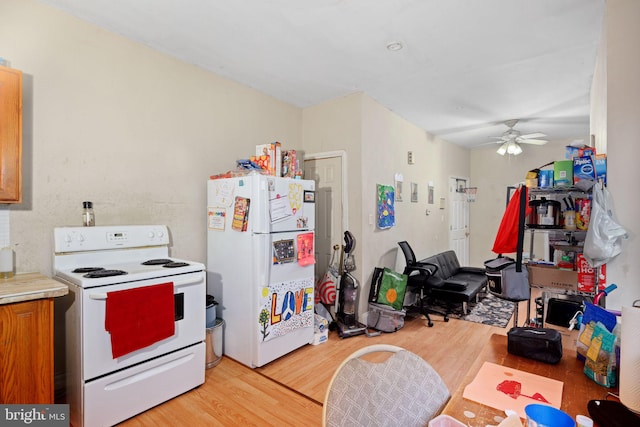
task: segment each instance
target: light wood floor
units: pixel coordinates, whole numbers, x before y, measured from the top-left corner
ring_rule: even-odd
[[[197,388],[124,422],[121,426],[195,426],[206,425],[235,426],[239,425],[248,426],[294,425],[321,426],[322,403],[329,381],[338,365],[352,352],[367,345],[382,343],[397,345],[418,354],[426,360],[437,370],[452,393],[456,390],[477,355],[493,333],[505,334],[512,325],[501,328],[453,319],[444,323],[441,317],[433,315],[434,327],[428,328],[423,318],[407,318],[403,329],[397,332],[369,338],[364,335],[341,339],[332,331],[327,342],[316,346],[308,345],[262,367],[253,370],[226,357],[215,367],[207,370],[205,383]],[[521,303],[519,323],[525,322],[526,303]]]

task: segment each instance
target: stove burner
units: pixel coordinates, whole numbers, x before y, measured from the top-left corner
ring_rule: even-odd
[[[188,266],[189,264],[185,262],[170,262],[168,263],[163,265],[164,268],[175,268]]]
[[[98,278],[114,276],[120,275],[124,275],[129,274],[125,271],[119,270],[109,270],[101,269],[101,270],[90,272],[84,275],[83,277],[88,278]]]
[[[172,263],[172,260],[170,259],[152,259],[142,263],[142,265],[162,265]]]
[[[81,268],[77,268],[71,272],[75,273],[86,273],[103,270],[105,269],[101,267],[79,267]]]

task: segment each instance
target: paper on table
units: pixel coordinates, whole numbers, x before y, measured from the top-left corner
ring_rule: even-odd
[[[545,403],[556,408],[560,408],[562,398],[563,382],[491,363],[485,362],[472,382],[465,387],[462,397],[501,410],[512,409],[516,411],[521,418],[527,418],[524,409],[526,405],[534,403]]]

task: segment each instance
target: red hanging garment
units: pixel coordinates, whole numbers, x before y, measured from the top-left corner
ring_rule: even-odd
[[[507,206],[498,230],[492,251],[497,254],[506,254],[518,252],[518,237],[519,231],[520,209],[521,200],[528,201],[527,187],[521,186],[516,189]],[[525,212],[525,218],[529,213],[531,208],[526,205]],[[522,197],[522,191],[524,191],[524,197]]]

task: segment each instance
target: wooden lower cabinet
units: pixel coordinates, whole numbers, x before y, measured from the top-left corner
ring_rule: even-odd
[[[0,305],[0,403],[7,404],[47,404],[54,403],[53,334],[53,320],[54,316],[53,299],[48,298],[36,300]]]

